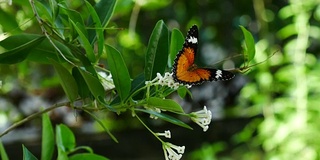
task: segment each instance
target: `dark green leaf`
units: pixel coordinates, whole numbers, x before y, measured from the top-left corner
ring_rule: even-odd
[[[164,99],[155,97],[151,97],[147,100],[147,104],[150,106],[158,108],[162,110],[164,110],[177,113],[184,113],[184,112],[180,105],[173,100],[169,99]]]
[[[131,90],[130,94],[132,94],[141,88],[145,86],[145,78],[143,73],[134,78],[131,84],[132,87]],[[144,92],[140,92],[137,94],[133,95],[134,97],[132,98],[137,99],[143,99],[144,95],[145,95]]]
[[[107,160],[109,159],[102,156],[96,154],[90,153],[81,153],[79,154],[78,154],[71,156],[69,160]]]
[[[92,95],[83,77],[77,67],[74,67],[72,70],[72,74],[74,78],[76,81],[78,88],[78,92],[81,98],[84,99],[92,96]]]
[[[0,19],[4,20],[4,19],[6,20],[1,22],[2,31],[3,31],[2,33],[8,32],[14,34],[20,33],[21,31],[21,30],[18,23],[17,23],[16,19],[15,14],[9,14],[9,13],[4,10],[6,9],[0,9]]]
[[[1,160],[9,160],[9,159],[6,152],[1,140],[0,138],[0,156]]]
[[[80,41],[86,52],[86,54],[89,60],[93,63],[97,62],[96,61],[95,55],[92,47],[88,39],[87,40],[87,36],[80,30],[82,29],[80,29],[82,27],[80,23],[75,24],[73,21],[73,20],[70,19],[70,21],[77,32],[79,36]],[[79,26],[81,27],[79,29],[79,27]]]
[[[53,154],[54,150],[54,133],[50,119],[47,113],[42,115],[42,144],[41,149],[42,147],[41,158],[42,160],[49,159],[47,160],[52,159]]]
[[[104,43],[104,37],[102,25],[98,15],[95,10],[91,5],[89,2],[85,1],[86,5],[88,9],[94,24],[95,24],[96,37],[98,44],[98,58],[100,57],[103,51]],[[93,45],[94,41],[90,41],[91,45]],[[89,37],[91,37],[90,34]],[[90,31],[89,33],[91,33]]]
[[[51,62],[47,59],[53,59],[57,61],[60,60],[64,60],[56,50],[53,46],[48,40],[49,39],[44,39],[42,42],[37,44],[30,52],[27,58],[27,60],[33,61],[41,63],[49,63]],[[40,35],[32,34],[17,34],[19,35],[14,35],[7,38],[0,42],[0,46],[8,50],[11,50],[27,43],[33,40],[44,36]],[[67,47],[62,43],[53,39],[52,40],[53,42],[66,58],[72,61],[77,61],[77,59],[73,56],[68,47]],[[60,56],[59,58],[57,57]]]
[[[0,63],[7,64],[11,64],[18,63],[26,59],[31,50],[33,49],[42,42],[45,38],[44,36],[41,36],[19,46],[1,54],[0,55]]]
[[[70,7],[68,7],[65,1],[61,1],[58,5],[60,8],[61,13],[66,14],[70,21],[71,19],[72,21],[80,24],[80,26],[85,26],[84,21],[80,13],[75,10],[70,9]],[[80,28],[82,33],[87,36],[88,35],[85,28],[83,27],[84,28]]]
[[[99,79],[88,72],[83,70],[84,69],[79,68],[78,69],[86,83],[93,96],[97,99],[99,99],[99,97],[103,97],[104,99],[105,95],[105,92],[103,87]]]
[[[180,120],[168,115],[163,113],[159,113],[154,111],[142,109],[134,109],[137,111],[143,112],[154,115],[155,116],[161,119],[169,122],[174,124],[188,129],[192,129],[192,127],[191,127],[185,123],[181,121]]]
[[[153,31],[149,40],[146,56],[145,65],[145,76],[146,80],[152,80],[156,75],[158,73],[163,74],[167,65],[169,49],[169,34],[168,29],[165,25],[163,21],[161,20],[162,21],[158,21]]]
[[[182,33],[177,29],[173,29],[171,33],[170,50],[169,58],[168,62],[168,66],[171,68],[173,64],[174,60],[175,59],[177,54],[182,48],[184,41],[184,37]]]
[[[98,14],[102,27],[103,28],[105,28],[108,24],[108,23],[111,18],[112,14],[113,14],[116,3],[116,0],[102,0],[97,3],[94,8],[95,8],[97,14]],[[95,31],[91,30],[89,30],[89,40],[91,43],[96,39],[96,35]],[[88,21],[89,26],[92,26],[94,22],[92,18],[90,16],[90,19]]]
[[[22,144],[23,152],[23,160],[37,160],[37,158],[23,145]]]
[[[106,46],[107,56],[107,60],[109,68],[111,72],[114,84],[119,95],[122,101],[124,101],[129,95],[131,89],[131,85],[130,76],[128,70],[122,57],[120,53],[114,48],[108,45]]]
[[[240,26],[241,29],[245,38],[245,42],[246,46],[244,54],[245,60],[247,62],[249,62],[254,58],[255,54],[255,44],[254,39],[251,33],[242,26]]]
[[[50,7],[46,4],[45,3],[44,1],[34,1],[35,5],[37,8],[38,14],[41,15],[42,20],[47,22],[52,23],[54,22],[53,17],[52,11]]]
[[[55,69],[58,74],[61,85],[64,91],[71,102],[74,102],[78,97],[78,91],[77,84],[75,80],[68,70],[63,66],[59,63],[51,59],[52,60],[50,60]]]

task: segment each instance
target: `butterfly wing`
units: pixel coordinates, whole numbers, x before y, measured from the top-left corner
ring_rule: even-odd
[[[179,51],[174,61],[173,68],[173,77],[175,81],[179,83],[193,85],[197,85],[202,83],[205,81],[213,81],[228,80],[233,78],[234,74],[228,71],[221,70],[217,69],[205,68],[198,68],[194,63],[195,56],[197,52],[198,42],[198,29],[196,25],[193,25],[188,32],[184,43],[183,46],[182,50]]]
[[[179,51],[174,61],[173,68],[173,77],[176,82],[187,84],[191,84],[186,82],[187,78],[180,78],[183,77],[187,77],[189,73],[188,70],[194,63],[195,55],[197,51],[198,41],[198,29],[196,25],[193,25],[189,30],[186,37],[182,50]]]

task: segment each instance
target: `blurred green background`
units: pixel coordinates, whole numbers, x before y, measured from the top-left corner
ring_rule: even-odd
[[[237,68],[241,63],[241,57],[231,57],[242,52],[241,44],[244,38],[238,25],[246,27],[254,36],[256,43],[256,56],[253,63],[264,62],[251,68],[247,74],[237,74],[235,79],[222,83],[215,82],[192,88],[193,99],[182,100],[173,95],[187,110],[197,110],[206,104],[212,111],[214,119],[208,132],[204,133],[194,125],[195,130],[186,132],[182,129],[171,129],[174,135],[173,140],[180,144],[186,145],[187,150],[182,159],[226,159],[270,159],[274,160],[291,159],[315,160],[320,158],[320,67],[319,63],[320,39],[320,0],[314,0],[199,0],[187,1],[179,0],[118,0],[113,17],[106,32],[106,43],[116,47],[122,54],[127,64],[131,77],[135,77],[144,70],[144,57],[148,40],[154,26],[158,20],[162,19],[170,29],[179,28],[185,34],[191,25],[197,24],[199,28],[199,54],[197,58],[197,63],[207,66],[223,67],[214,64],[226,58]],[[0,94],[0,130],[2,131],[15,122],[39,110],[40,106],[46,106],[65,99],[62,90],[51,66],[44,64],[38,64],[26,61],[15,65],[0,65],[0,79],[3,84]],[[116,132],[115,136],[126,137],[121,143],[101,147],[103,141],[79,142],[109,150],[113,147],[114,151],[100,151],[112,159],[131,159],[124,155],[135,151],[134,159],[164,159],[158,143],[136,122],[129,115],[105,115],[106,123]],[[0,41],[9,35],[20,33],[42,33],[34,17],[28,1],[17,0],[11,5],[4,1],[0,1]],[[51,117],[57,123],[66,123],[77,131],[80,141],[83,132],[87,134],[97,134],[100,130],[95,123],[80,115],[76,116],[73,110],[60,108],[52,113]],[[22,135],[30,132],[28,140],[22,139],[18,131],[3,137],[6,147],[15,142],[25,143],[39,140],[36,133],[39,129],[40,119],[19,128],[23,130]],[[83,11],[84,2],[80,0],[66,1],[70,7],[84,14],[89,14]],[[147,137],[150,143],[140,141],[141,148],[146,150],[142,153],[133,150],[139,146],[133,139],[142,140]],[[163,123],[150,123],[158,128],[174,127]],[[154,152],[147,153],[150,148],[158,150]],[[130,149],[129,145],[138,145]],[[98,134],[96,138],[105,136]],[[179,138],[179,134],[186,136]],[[114,143],[110,141],[104,143]]]

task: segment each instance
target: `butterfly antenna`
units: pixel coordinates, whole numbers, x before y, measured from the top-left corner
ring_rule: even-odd
[[[239,57],[243,54],[235,54],[237,55],[233,55],[228,57],[213,64],[214,65],[218,64],[231,59],[238,57]]]
[[[279,50],[276,50],[276,51],[272,53],[272,54],[267,57],[268,58],[262,61],[249,66],[244,66],[239,68],[235,68],[227,71],[237,72],[244,73],[245,73],[249,71],[252,67],[256,66],[265,62],[275,55]]]

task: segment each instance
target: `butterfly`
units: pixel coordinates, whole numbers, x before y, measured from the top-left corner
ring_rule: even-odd
[[[198,27],[194,24],[189,30],[186,37],[184,42],[183,47],[178,53],[175,58],[172,70],[173,76],[174,81],[180,83],[188,85],[197,85],[202,83],[206,81],[215,81],[228,80],[232,79],[235,75],[232,73],[228,71],[218,69],[208,68],[201,68],[197,66],[194,62],[196,53],[197,53],[198,43]]]

